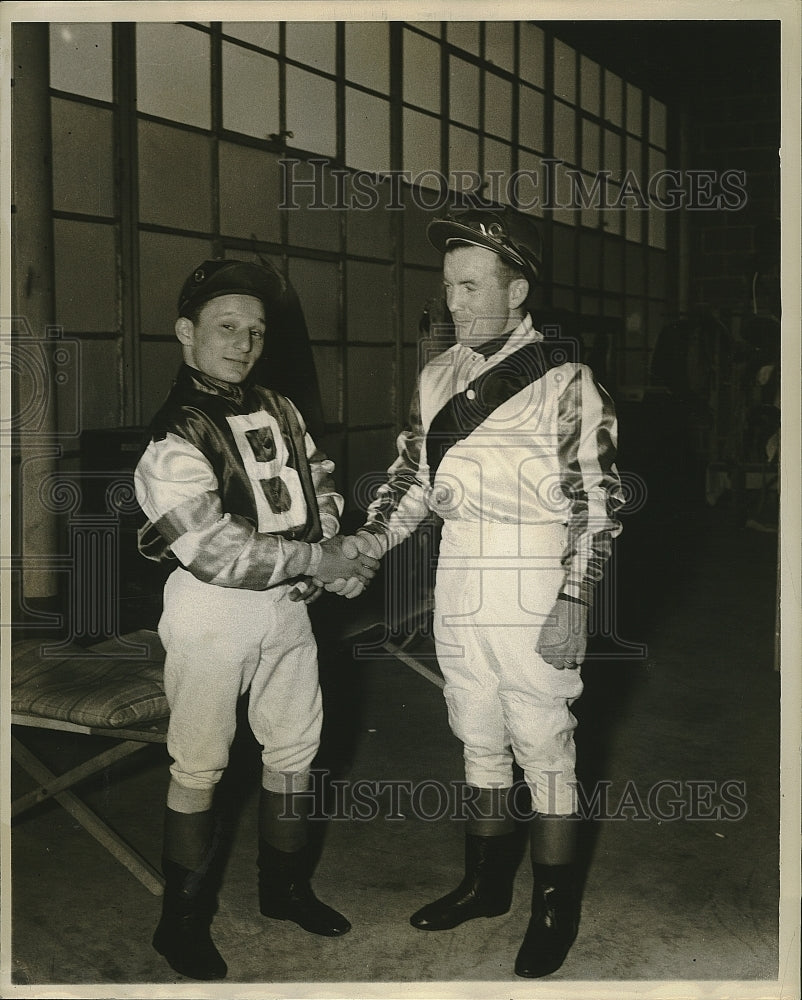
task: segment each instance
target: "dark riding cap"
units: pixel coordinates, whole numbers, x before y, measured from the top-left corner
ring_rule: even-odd
[[[432,221],[427,228],[427,236],[434,247],[444,254],[456,245],[467,244],[478,246],[495,252],[508,263],[521,269],[532,285],[539,275],[542,262],[541,236],[528,216],[507,208],[491,209],[452,209],[444,218]]]
[[[267,313],[272,310],[284,292],[284,281],[278,272],[267,266],[239,260],[207,260],[200,264],[185,281],[178,300],[178,315],[188,317],[203,304],[216,297],[231,294],[249,295],[261,300]]]

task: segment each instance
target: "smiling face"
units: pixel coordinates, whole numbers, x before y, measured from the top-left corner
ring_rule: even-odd
[[[262,353],[265,331],[265,314],[262,302],[253,296],[237,294],[229,294],[213,298],[202,306],[195,322],[186,317],[180,317],[176,322],[176,334],[183,347],[184,359],[188,365],[214,378],[233,383],[240,383],[245,379]]]
[[[447,305],[454,321],[457,340],[466,345],[478,345],[513,329],[522,319],[521,307],[528,290],[528,282],[522,278],[508,279],[499,266],[499,256],[495,253],[479,246],[455,246],[444,255],[443,280]]]

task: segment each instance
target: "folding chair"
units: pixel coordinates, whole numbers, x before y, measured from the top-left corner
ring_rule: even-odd
[[[64,773],[56,775],[21,741],[12,735],[12,757],[38,784],[32,791],[12,801],[12,820],[51,796],[154,895],[162,893],[163,881],[158,871],[70,790],[78,783],[153,743],[165,743],[169,712],[162,684],[164,652],[156,632],[141,629],[124,637],[124,643],[111,639],[86,649],[76,645],[50,645],[41,639],[27,639],[12,645],[11,726],[30,727],[86,735],[114,738],[117,744]]]

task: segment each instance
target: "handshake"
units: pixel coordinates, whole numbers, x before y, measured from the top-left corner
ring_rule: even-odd
[[[359,596],[373,578],[379,566],[379,561],[385,551],[382,541],[371,533],[362,531],[350,536],[336,536],[319,543],[322,551],[322,556],[313,578],[306,578],[296,584],[289,596],[294,601],[303,600],[308,604],[315,600],[324,589],[349,599]]]

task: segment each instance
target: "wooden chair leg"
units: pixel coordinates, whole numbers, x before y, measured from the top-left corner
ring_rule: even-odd
[[[56,776],[18,740],[12,736],[12,756],[41,787],[31,794],[36,798],[21,809],[17,802],[13,804],[12,811],[18,814],[37,802],[52,797],[93,837],[114,857],[129,870],[148,891],[157,896],[163,893],[163,880],[159,872],[131,846],[71,792],[64,790],[64,776]],[[101,756],[107,758],[106,763],[93,766],[94,760],[73,770],[84,771],[82,776],[86,777],[112,762],[142,748],[139,744],[126,744],[116,748]],[[30,798],[28,794],[20,803]]]

